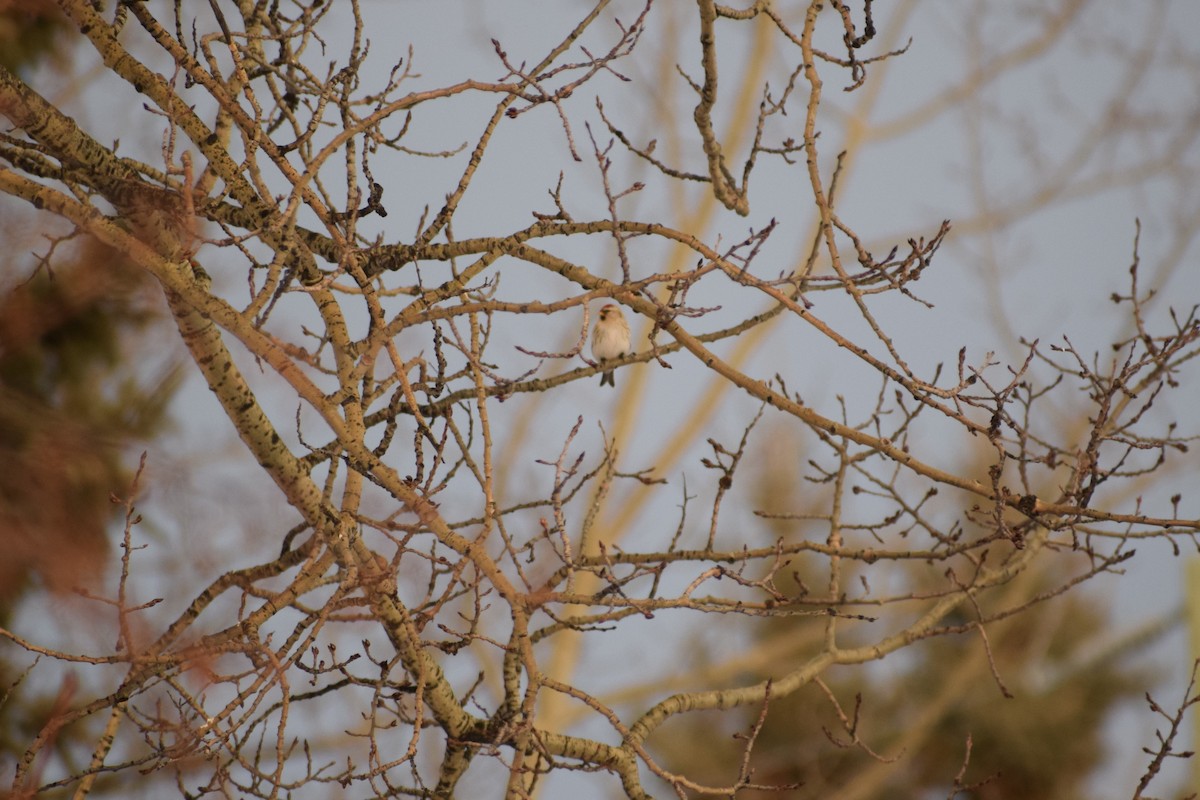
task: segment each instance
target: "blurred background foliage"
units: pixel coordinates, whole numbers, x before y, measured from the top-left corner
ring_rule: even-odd
[[[49,221],[9,202],[0,219],[0,352],[0,504],[0,625],[7,626],[23,596],[32,591],[62,593],[90,586],[104,574],[113,553],[109,527],[125,510],[113,501],[128,489],[137,460],[136,447],[170,425],[169,408],[184,372],[179,357],[163,359],[161,326],[169,323],[150,277],[115,252],[89,239],[60,239],[52,249],[48,243],[63,232],[37,227]],[[52,1],[20,0],[0,3],[0,63],[19,74],[36,69],[62,70],[68,82],[71,60],[61,52],[63,23]],[[68,676],[59,686],[15,689],[25,675],[13,665],[0,659],[0,761],[15,760],[51,718],[71,700],[75,682]],[[56,753],[67,758],[74,737],[84,737],[83,729],[59,731]],[[38,263],[29,258],[33,250],[49,255]]]
[[[973,606],[963,605],[945,624],[968,628],[959,635],[935,637],[875,664],[831,669],[816,683],[770,703],[750,761],[756,784],[797,786],[784,792],[747,790],[738,797],[858,800],[949,796],[956,774],[972,789],[956,796],[988,800],[1066,800],[1089,797],[1088,780],[1108,756],[1103,723],[1119,704],[1139,700],[1146,687],[1162,677],[1156,670],[1126,658],[1141,639],[1113,643],[1110,611],[1094,591],[1084,590],[1053,598],[1028,612],[987,624],[987,647],[973,623],[979,618]],[[767,442],[745,476],[751,506],[761,511],[758,539],[789,542],[799,536],[796,519],[817,519],[801,468],[806,451],[792,431],[781,425],[764,437]],[[732,712],[706,712],[669,721],[659,739],[668,766],[712,785],[736,775],[760,708]],[[818,650],[825,634],[825,618],[820,615],[763,619],[756,624],[753,643],[712,648],[720,636],[708,636],[686,658],[701,673],[736,663],[740,684],[761,681],[779,673],[781,664]],[[823,558],[795,559],[777,574],[774,585],[786,596],[821,591],[829,577]],[[919,596],[945,586],[923,563],[900,562],[890,565],[892,583],[877,593],[910,591]],[[1030,569],[1002,590],[1013,607],[1060,584],[1055,576]],[[842,585],[861,579],[848,565]],[[879,616],[878,608],[857,608],[864,616]],[[986,472],[988,461],[981,457],[976,468]]]

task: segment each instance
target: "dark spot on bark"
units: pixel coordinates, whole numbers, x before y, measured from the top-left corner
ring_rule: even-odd
[[[1017,506],[1020,511],[1028,516],[1034,516],[1036,513],[1037,497],[1033,495],[1026,495],[1021,497]]]

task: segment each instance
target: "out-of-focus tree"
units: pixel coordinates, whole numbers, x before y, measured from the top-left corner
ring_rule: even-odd
[[[0,565],[0,618],[6,618],[14,600],[32,578],[58,592],[100,576],[109,548],[105,528],[115,512],[110,496],[133,477],[123,465],[121,447],[159,431],[179,373],[169,367],[155,376],[128,356],[159,318],[143,274],[108,248],[89,241],[72,260],[38,272],[31,280],[8,288],[0,311],[0,457],[7,467],[0,475],[0,523],[6,557]]]
[[[1180,149],[1200,128],[1188,114],[1167,115],[1128,158],[1120,109],[1064,163],[1048,165],[1033,136],[1029,155],[1045,175],[1003,209],[980,200],[962,220],[905,218],[900,232],[857,214],[849,187],[887,178],[855,161],[868,142],[932,126],[1101,11],[1078,0],[1041,12],[933,98],[874,128],[863,123],[893,67],[916,54],[905,42],[914,2],[881,13],[872,2],[744,5],[599,2],[571,19],[539,6],[539,45],[506,31],[521,15],[474,22],[497,27],[484,61],[461,39],[426,40],[414,8],[324,2],[169,4],[59,2],[72,41],[104,64],[90,91],[56,99],[40,80],[0,66],[1,190],[151,277],[193,363],[252,462],[290,512],[247,522],[267,537],[210,549],[202,584],[147,568],[141,505],[128,487],[112,487],[126,514],[111,586],[87,597],[112,620],[111,647],[84,646],[40,628],[33,613],[1,629],[7,652],[29,664],[11,697],[34,685],[63,685],[62,699],[14,760],[13,795],[126,793],[130,781],[187,795],[528,796],[585,781],[632,798],[806,791],[868,796],[884,781],[956,791],[978,779],[970,766],[1019,770],[1010,787],[1045,781],[1044,762],[1022,758],[1009,736],[1057,737],[1091,722],[1053,779],[1069,787],[1089,768],[1105,695],[1124,696],[1146,678],[1115,670],[1063,688],[1024,681],[1030,663],[1062,668],[1103,619],[1072,594],[1094,577],[1117,574],[1142,540],[1190,541],[1200,522],[1173,490],[1194,431],[1170,418],[1171,400],[1194,384],[1200,327],[1189,300],[1165,310],[1147,287],[1138,239],[1113,264],[1113,308],[1127,327],[1095,343],[1010,340],[1011,362],[943,332],[936,353],[911,345],[913,329],[946,313],[924,297],[953,282],[943,248],[959,222],[968,243],[1074,195],[1191,170]],[[790,485],[754,495],[755,431],[762,420],[794,437]],[[597,307],[618,304],[634,326],[632,353],[598,365],[586,347]],[[106,255],[54,278],[65,287],[123,286],[120,268]],[[739,734],[733,751],[685,736],[695,718]],[[708,635],[707,663],[680,664],[681,642],[698,627]],[[421,49],[453,50],[451,76],[425,77]],[[1160,40],[1121,53],[1132,86]],[[657,685],[639,676],[655,659],[672,661],[676,679]],[[1000,707],[952,684],[972,680],[1014,700]],[[713,477],[699,486],[675,479],[685,458]],[[907,184],[893,191],[908,214],[925,187]],[[982,155],[971,187],[984,199],[990,174]],[[609,425],[583,424],[608,401],[617,409]],[[613,368],[617,389],[597,388],[597,374]],[[958,658],[960,671],[921,668]],[[803,743],[803,761],[778,756]],[[1112,169],[1085,170],[1101,153]]]
[[[114,251],[85,236],[76,242],[54,234],[54,222],[7,202],[0,232],[7,249],[0,256],[0,459],[0,609],[0,624],[8,625],[21,598],[35,591],[60,597],[75,590],[96,588],[112,553],[106,528],[122,510],[111,502],[113,491],[128,485],[134,474],[126,463],[126,449],[164,431],[167,407],[181,376],[180,364],[154,342],[154,329],[167,323],[149,276]],[[55,44],[66,33],[65,20],[53,2],[20,2],[0,6],[0,60],[7,69],[22,73],[48,67],[62,75],[67,62],[56,58]],[[12,762],[26,749],[30,737],[63,710],[76,682],[69,676],[55,685],[11,695],[0,712],[0,754]],[[10,688],[20,681],[17,663],[0,662],[0,684]],[[40,240],[57,242],[40,261],[24,257]],[[62,750],[88,744],[65,733],[54,744]],[[87,730],[78,726],[74,732],[86,737]],[[39,222],[50,223],[44,231],[36,229]]]
[[[1094,598],[1075,592],[1033,613],[1020,615],[986,626],[987,648],[979,646],[976,609],[964,606],[946,619],[964,632],[917,647],[892,671],[833,671],[785,698],[773,701],[760,733],[752,762],[759,782],[798,785],[788,796],[799,798],[835,796],[844,800],[894,797],[902,785],[906,796],[944,796],[967,759],[964,783],[979,784],[972,797],[1066,798],[1087,796],[1087,780],[1105,760],[1104,719],[1119,703],[1139,698],[1152,677],[1121,660],[1122,650],[1144,642],[1156,629],[1112,649],[1101,649],[1111,638],[1107,615]],[[708,724],[676,725],[668,741],[668,760],[676,769],[715,780],[736,770],[744,752],[738,734],[752,727],[759,712],[751,709],[715,722],[727,735],[715,738]],[[769,540],[788,541],[796,527],[789,509],[803,504],[803,478],[789,448],[772,447],[745,476]],[[774,665],[819,644],[823,634],[821,620],[796,617],[764,620],[759,626],[758,643],[740,655],[740,670],[764,681],[771,678]],[[1055,589],[1056,580],[1034,567],[1012,581],[1004,590],[1009,603]],[[780,588],[791,595],[821,581],[815,565],[798,565]],[[910,572],[922,591],[936,591],[936,583],[898,565],[897,573]],[[776,430],[772,440],[787,442],[787,430]]]
[[[65,21],[53,0],[5,0],[0,6],[0,65],[11,71],[19,73],[54,55],[57,41],[66,31]]]

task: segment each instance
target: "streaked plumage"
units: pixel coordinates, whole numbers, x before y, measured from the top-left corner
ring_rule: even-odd
[[[608,303],[599,310],[599,318],[593,330],[592,343],[592,355],[602,366],[606,361],[618,358],[630,352],[631,339],[629,326],[621,310],[617,305]],[[606,370],[601,377],[601,385],[616,386],[612,370]]]

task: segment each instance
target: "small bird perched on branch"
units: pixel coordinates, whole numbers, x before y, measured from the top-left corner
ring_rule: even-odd
[[[602,366],[606,361],[618,358],[630,352],[631,339],[629,326],[622,311],[617,305],[610,303],[603,306],[599,312],[599,319],[594,327],[592,339],[592,355]],[[601,375],[601,385],[615,386],[613,371],[609,369]]]

